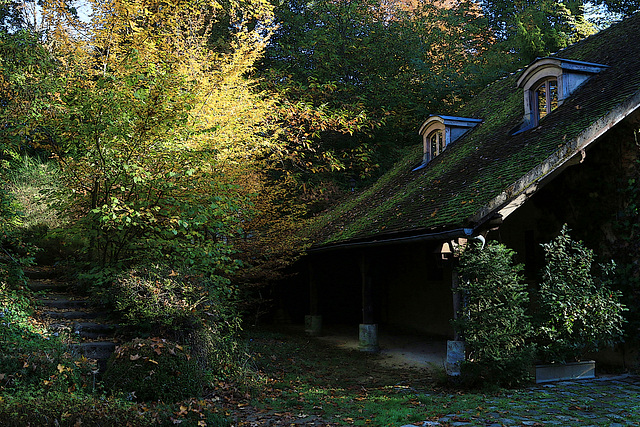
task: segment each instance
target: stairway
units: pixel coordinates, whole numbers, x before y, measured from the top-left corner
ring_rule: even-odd
[[[25,269],[25,273],[29,280],[28,287],[32,290],[38,292],[38,308],[36,316],[41,323],[45,325],[48,331],[57,335],[61,335],[70,344],[70,348],[79,355],[83,355],[87,358],[97,360],[99,371],[104,372],[107,360],[114,351],[118,341],[117,336],[118,326],[110,321],[109,314],[92,302],[87,295],[79,292],[64,279],[63,271],[51,266],[39,266]]]

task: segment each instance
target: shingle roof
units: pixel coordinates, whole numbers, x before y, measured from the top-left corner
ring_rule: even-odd
[[[637,107],[640,102],[640,44],[637,39],[640,29],[640,13],[621,22],[557,53],[557,57],[595,63],[609,66],[577,89],[563,104],[542,120],[536,128],[512,136],[512,130],[522,122],[524,111],[522,90],[516,88],[517,73],[491,84],[459,111],[437,113],[454,113],[459,116],[483,119],[483,123],[452,144],[422,170],[412,171],[422,157],[422,147],[418,146],[374,185],[349,201],[322,216],[312,230],[316,247],[325,247],[346,242],[363,242],[464,228],[475,228],[488,219],[496,210],[516,197],[528,187],[541,179]]]

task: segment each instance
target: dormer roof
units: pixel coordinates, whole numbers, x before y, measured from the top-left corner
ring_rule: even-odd
[[[418,132],[420,135],[424,135],[430,126],[434,123],[439,123],[445,126],[468,129],[472,128],[483,121],[479,119],[440,115],[430,115],[428,119],[421,125]]]
[[[563,74],[574,74],[580,76],[588,77],[605,69],[607,66],[605,65],[582,61],[573,60],[564,58],[548,57],[537,59],[525,69],[517,80],[516,84],[518,88],[527,88],[534,84],[542,78],[551,73],[554,75]]]

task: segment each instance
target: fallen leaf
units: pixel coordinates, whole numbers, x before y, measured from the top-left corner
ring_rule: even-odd
[[[132,355],[130,356],[130,360],[133,361],[140,359],[141,356],[138,354],[134,355]]]

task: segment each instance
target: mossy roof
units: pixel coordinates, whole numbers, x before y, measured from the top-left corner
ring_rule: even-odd
[[[513,135],[513,130],[522,122],[524,113],[523,92],[515,86],[520,72],[494,82],[458,111],[440,113],[482,119],[482,123],[453,143],[422,170],[412,171],[422,157],[422,146],[419,145],[374,185],[320,217],[311,229],[315,248],[328,248],[350,242],[369,242],[466,228],[476,229],[502,207],[584,147],[588,129],[589,143],[609,127],[616,118],[623,117],[637,107],[637,99],[640,92],[640,44],[636,40],[640,31],[640,13],[556,53],[557,57],[600,64],[610,66],[589,79],[535,128]]]

